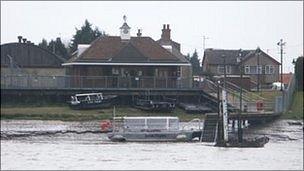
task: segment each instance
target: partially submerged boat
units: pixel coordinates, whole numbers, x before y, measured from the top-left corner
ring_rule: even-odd
[[[172,112],[175,108],[175,99],[170,99],[168,98],[164,100],[149,100],[137,98],[135,101],[134,106],[136,108],[147,111],[167,112]]]
[[[203,114],[208,113],[213,111],[212,108],[208,107],[207,105],[197,104],[183,103],[179,103],[179,107],[185,110],[187,114],[188,113],[191,114],[196,114],[201,113]]]
[[[69,103],[71,108],[76,109],[86,109],[103,108],[110,107],[114,101],[114,99],[118,96],[116,95],[109,95],[105,96],[101,93],[88,93],[84,94],[76,94],[73,96],[71,96],[71,100]]]
[[[113,123],[113,131],[108,134],[108,138],[112,141],[120,141],[120,142],[124,141],[147,142],[154,142],[171,141],[175,142],[182,141],[191,141],[195,139],[200,139],[202,134],[202,129],[201,131],[200,122],[198,129],[191,129],[189,130],[181,129],[179,119],[178,117],[121,117],[117,118],[114,118]]]

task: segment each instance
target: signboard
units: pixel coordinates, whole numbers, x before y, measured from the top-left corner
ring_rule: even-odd
[[[222,92],[222,97],[223,113],[222,111],[223,115],[223,125],[224,141],[226,141],[227,143],[228,139],[228,118],[227,103],[227,99],[226,90],[223,89]]]

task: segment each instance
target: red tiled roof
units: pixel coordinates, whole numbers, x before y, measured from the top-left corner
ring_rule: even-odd
[[[293,74],[291,73],[283,73],[282,75],[283,79],[283,83],[285,84],[289,84],[289,83],[291,79]],[[281,82],[281,76],[279,76],[279,82]]]
[[[136,60],[141,60],[141,62],[162,62],[162,61],[179,63],[184,62],[162,47],[155,41],[149,37],[132,37],[129,41],[125,42],[121,40],[120,36],[103,36],[105,37],[100,37],[91,43],[91,46],[82,53],[78,58],[74,58],[71,62],[89,61],[100,62],[111,61],[113,60],[118,61],[121,59],[127,60],[129,57]],[[137,57],[142,55],[142,58]],[[132,61],[135,62],[137,61]]]

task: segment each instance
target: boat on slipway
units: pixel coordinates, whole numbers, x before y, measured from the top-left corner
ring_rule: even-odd
[[[174,99],[167,98],[163,100],[149,100],[137,98],[133,106],[136,108],[146,111],[163,112],[171,112],[175,109],[176,105],[175,106],[176,100]]]
[[[85,94],[76,94],[73,96],[71,96],[71,101],[69,101],[70,107],[73,109],[89,109],[102,108],[111,107],[111,106],[114,102],[115,98],[116,100],[117,95],[109,95],[105,96],[101,93],[87,93]]]
[[[125,141],[130,142],[169,142],[192,141],[201,139],[202,131],[200,124],[200,120],[197,119],[199,125],[197,129],[193,129],[187,130],[180,127],[179,117],[173,117],[167,116],[165,117],[117,117],[113,119],[113,131],[108,134],[108,138],[112,141],[117,141],[121,142]]]

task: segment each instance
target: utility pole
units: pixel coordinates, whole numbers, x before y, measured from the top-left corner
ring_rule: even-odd
[[[286,42],[283,42],[283,39],[280,39],[280,42],[277,43],[278,46],[280,46],[280,50],[281,62],[281,90],[283,93],[283,74],[282,76],[283,72],[283,46],[285,46]]]
[[[260,72],[261,70],[262,72],[262,67],[260,71],[260,49],[259,47],[258,47],[256,51],[258,56],[257,57],[257,75],[258,73],[257,78],[257,92],[260,92]]]
[[[202,60],[204,56],[205,47],[206,43],[205,45],[206,42],[205,42],[208,38],[209,40],[209,37],[203,36],[203,45],[202,56]]]
[[[281,88],[282,96],[282,100],[283,110],[284,108],[284,98],[283,83],[283,46],[285,46],[286,42],[283,42],[283,39],[280,39],[280,42],[277,43],[278,46],[280,46],[280,50],[281,62]]]
[[[209,37],[203,36],[203,52],[205,49],[205,42],[208,38],[209,40]]]

